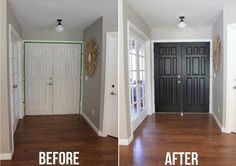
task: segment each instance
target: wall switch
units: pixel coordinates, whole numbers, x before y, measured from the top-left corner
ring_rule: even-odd
[[[218,112],[220,112],[220,106],[218,106]]]
[[[95,111],[95,110],[92,110],[92,114],[94,117]]]

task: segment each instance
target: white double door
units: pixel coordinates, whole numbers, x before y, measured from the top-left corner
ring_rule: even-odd
[[[25,65],[26,69],[25,73],[26,81],[26,115],[39,115],[62,114],[75,114],[79,112],[80,84],[80,65],[81,45],[77,44],[66,44],[26,43],[25,46]]]

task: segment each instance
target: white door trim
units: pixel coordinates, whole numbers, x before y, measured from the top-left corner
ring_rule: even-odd
[[[147,60],[146,58],[147,65],[146,63],[147,70],[147,96],[151,96],[152,92],[151,91],[151,80],[149,76],[148,75],[150,75],[151,64],[147,62],[151,58],[150,49],[150,38],[143,32],[130,21],[128,19],[127,24],[127,48],[129,48],[129,42],[131,34],[131,29],[136,33],[137,33],[139,37],[141,37],[144,42],[145,42],[146,52],[147,55],[146,56]],[[153,108],[152,105],[152,99],[148,98],[147,99],[147,114],[142,120],[144,120],[147,115],[150,115],[152,114],[154,106]],[[129,111],[130,119],[129,117],[130,125],[130,129],[131,127],[130,133],[131,131],[130,136],[129,138],[133,139],[133,135],[134,129],[133,131],[132,117],[131,112],[129,107]],[[129,97],[128,102],[130,107],[131,100],[130,102],[131,95],[130,97],[130,89],[129,82],[126,82],[126,83],[129,87]],[[128,70],[130,69],[129,62],[129,58],[127,58],[128,60]],[[132,140],[129,140],[128,143],[129,144]],[[129,76],[128,81],[130,77],[130,74],[128,74]],[[129,49],[125,50],[128,51],[129,51]],[[139,126],[141,124],[140,122]],[[129,56],[129,53],[128,54]]]
[[[212,64],[213,56],[213,50],[212,39],[178,39],[176,40],[152,40],[151,43],[151,47],[152,49],[151,53],[152,69],[152,86],[152,92],[154,92],[155,88],[154,75],[154,43],[167,43],[176,42],[174,43],[183,42],[209,42],[210,44],[210,76],[209,93],[209,113],[212,114],[213,112],[212,100],[213,100],[212,96],[213,80],[213,62]],[[155,113],[155,94],[153,93],[152,96],[154,100],[153,99],[153,104],[152,104],[154,109],[153,110],[154,112],[152,113]]]
[[[9,30],[8,28],[9,36],[8,35],[9,44],[8,42],[9,48],[9,55],[7,56],[11,57],[12,55],[12,37],[14,37],[17,41],[19,57],[18,58],[18,78],[19,88],[18,86],[19,94],[18,92],[19,97],[18,101],[19,105],[19,109],[18,107],[20,119],[24,118],[23,117],[23,111],[22,106],[23,108],[23,102],[22,104],[23,99],[22,94],[23,94],[22,89],[22,70],[21,71],[22,63],[21,64],[22,56],[22,51],[21,42],[22,40],[20,36],[11,24],[9,24]],[[14,152],[14,127],[12,121],[12,116],[11,114],[10,118],[11,130],[12,147],[12,151],[11,155],[3,155],[3,157],[10,158],[7,156],[12,156],[12,155]],[[10,77],[10,85],[12,85],[13,80],[11,79],[11,75]],[[9,67],[11,68],[12,65],[10,64],[12,63],[9,59]],[[11,105],[14,104],[10,102],[10,109],[11,108],[13,107]],[[10,92],[10,98],[12,98],[12,94]],[[12,111],[12,109],[11,111],[10,111],[12,115]],[[11,69],[8,70],[11,71]]]
[[[233,102],[234,102],[232,98],[233,98],[234,89],[232,89],[236,84],[236,80],[234,80],[234,83],[232,83],[232,75],[234,75],[235,74],[231,72],[235,69],[232,69],[232,64],[228,64],[233,60],[231,60],[235,50],[232,50],[232,46],[233,47],[231,43],[233,42],[231,37],[234,32],[232,31],[236,31],[236,23],[232,24],[227,25],[227,49],[226,47],[227,52],[227,56],[225,64],[226,73],[226,87],[225,85],[226,92],[225,99],[226,97],[226,102],[225,109],[226,107],[225,126],[223,132],[228,133],[234,132],[235,128],[234,125],[234,119],[231,117],[234,117],[235,113],[232,111],[235,111]],[[234,79],[236,78],[233,78]]]
[[[108,102],[110,97],[109,90],[109,81],[110,83],[109,77],[110,79],[109,74],[110,66],[109,64],[110,60],[110,56],[108,56],[110,52],[110,39],[112,35],[117,34],[118,36],[118,32],[107,32],[106,35],[106,56],[105,79],[104,100],[104,104],[103,121],[103,130],[101,134],[101,136],[106,137],[108,134],[108,122],[109,120],[108,115],[109,114],[108,112],[109,110],[108,105],[109,107]]]

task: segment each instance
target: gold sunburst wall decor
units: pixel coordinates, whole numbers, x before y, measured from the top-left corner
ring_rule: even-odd
[[[219,71],[221,64],[222,48],[222,45],[220,37],[217,35],[216,35],[213,40],[213,60],[214,72],[217,73]]]
[[[87,76],[93,76],[95,73],[97,67],[98,53],[99,55],[98,51],[98,47],[96,41],[94,39],[90,39],[86,42],[85,51],[85,67],[87,72]]]

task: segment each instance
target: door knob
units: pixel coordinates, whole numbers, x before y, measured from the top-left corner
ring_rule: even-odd
[[[49,86],[53,85],[53,83],[49,83],[46,85],[51,85]]]
[[[109,94],[114,95],[115,95],[117,94],[113,91]]]
[[[179,84],[182,82],[179,80],[176,82]]]
[[[181,78],[180,74],[179,76],[178,74],[178,78]]]
[[[13,88],[17,88],[17,85],[15,84],[14,83]]]

